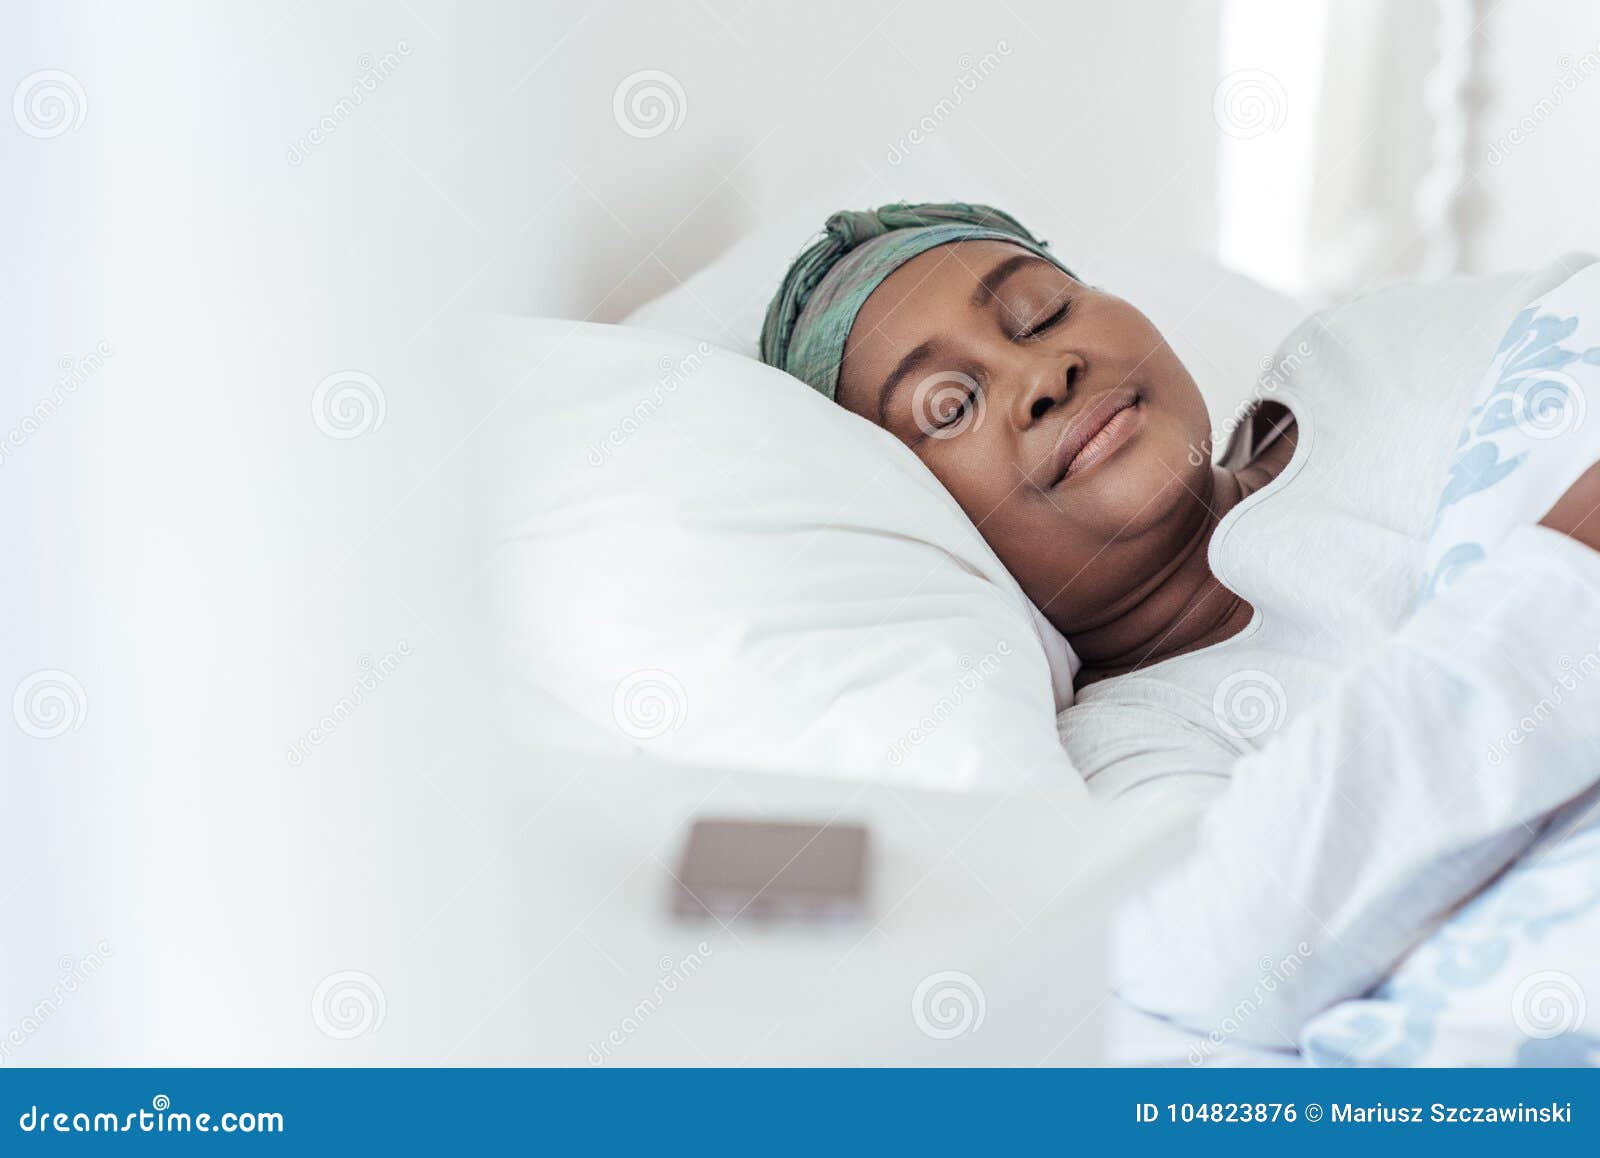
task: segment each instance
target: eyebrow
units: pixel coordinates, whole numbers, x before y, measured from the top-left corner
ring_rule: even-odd
[[[880,426],[886,426],[888,405],[895,392],[905,381],[911,373],[930,360],[937,347],[936,341],[930,339],[924,341],[903,356],[879,388],[878,399],[878,422]]]
[[[1037,254],[1021,252],[1005,259],[994,266],[979,282],[969,300],[972,306],[979,307],[996,298],[998,289],[1003,283],[1015,273],[1024,268],[1036,264],[1051,264]]]

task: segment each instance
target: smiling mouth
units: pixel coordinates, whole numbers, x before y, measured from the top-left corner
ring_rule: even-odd
[[[1058,486],[1068,478],[1081,474],[1108,458],[1129,441],[1140,425],[1140,390],[1127,386],[1111,391],[1093,404],[1063,431],[1052,455],[1052,465],[1057,474],[1051,487]]]

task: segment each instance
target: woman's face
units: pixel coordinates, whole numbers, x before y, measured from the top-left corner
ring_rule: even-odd
[[[842,362],[837,397],[841,404],[901,437],[948,488],[1031,598],[1066,635],[1095,628],[1121,614],[1153,587],[1205,519],[1210,475],[1207,411],[1190,375],[1149,320],[1124,300],[1082,284],[1022,247],[987,239],[939,246],[902,265],[873,292],[854,322]]]

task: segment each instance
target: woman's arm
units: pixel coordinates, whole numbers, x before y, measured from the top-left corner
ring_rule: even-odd
[[[1490,558],[1416,615],[1371,661],[1341,678],[1329,694],[1266,747],[1234,763],[1227,786],[1208,806],[1200,822],[1197,849],[1187,863],[1130,903],[1119,922],[1115,976],[1125,999],[1199,1030],[1277,1046],[1293,1043],[1304,1020],[1336,1001],[1361,994],[1383,977],[1403,954],[1528,847],[1546,816],[1600,780],[1600,467],[1581,478],[1538,527],[1520,527]]]
[[[1564,494],[1539,523],[1581,542],[1592,550],[1600,551],[1600,461],[1588,469]]]

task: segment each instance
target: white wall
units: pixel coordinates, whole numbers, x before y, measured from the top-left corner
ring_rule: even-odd
[[[1258,0],[1228,0],[1223,12],[1224,73],[1243,66],[1265,70],[1276,87],[1277,128],[1257,136],[1224,139],[1219,172],[1219,248],[1223,259],[1314,302],[1361,292],[1395,278],[1528,268],[1568,250],[1600,248],[1592,191],[1600,169],[1594,129],[1600,122],[1600,11],[1580,0],[1443,0],[1434,4],[1382,4],[1372,0],[1320,0],[1289,6]]]
[[[689,273],[749,226],[799,203],[819,212],[888,194],[929,195],[926,169],[965,171],[1077,261],[1126,246],[1210,250],[1214,244],[1216,6],[1017,2],[990,6],[943,1],[898,7],[844,0],[801,6],[670,2],[28,5],[4,39],[9,84],[40,69],[65,70],[82,88],[87,115],[76,129],[48,141],[7,133],[3,153],[22,178],[15,191],[29,228],[15,239],[18,263],[35,291],[44,290],[23,356],[36,379],[59,357],[134,322],[156,347],[173,337],[197,351],[180,310],[197,307],[240,329],[229,340],[255,345],[265,316],[298,348],[277,351],[315,365],[314,342],[368,358],[364,324],[401,347],[445,306],[466,304],[612,320]],[[676,129],[643,139],[627,134],[613,113],[617,87],[632,73],[667,72],[683,97]],[[933,125],[931,144],[903,146],[920,122]],[[386,56],[396,63],[375,83],[360,85]],[[149,316],[165,314],[174,331],[159,338]],[[320,124],[331,125],[320,144],[305,139]]]
[[[1218,115],[1229,131],[1219,138],[1218,257],[1226,264],[1290,294],[1313,301],[1353,291],[1371,279],[1409,273],[1416,258],[1403,253],[1417,233],[1412,200],[1429,160],[1427,145],[1431,122],[1421,94],[1433,65],[1435,14],[1428,5],[1389,5],[1377,0],[1314,0],[1288,5],[1265,0],[1227,0],[1223,7]]]
[[[1209,249],[1213,236],[1213,187],[1215,7],[1173,3],[1133,6],[1081,2],[975,5],[946,0],[901,7],[831,0],[807,5],[636,4],[600,10],[576,1],[555,7],[554,23],[572,29],[570,39],[522,91],[501,132],[515,140],[517,124],[562,109],[572,128],[558,155],[540,160],[573,184],[566,202],[585,240],[582,274],[553,308],[611,319],[672,284],[749,227],[797,204],[816,205],[819,218],[830,208],[861,207],[889,194],[914,199],[958,194],[961,181],[934,190],[918,170],[933,152],[986,189],[1004,191],[1010,208],[1074,259],[1122,244]],[[677,128],[640,140],[621,131],[613,115],[613,95],[626,76],[659,69],[679,88],[661,87],[683,119]]]
[[[1600,188],[1600,8],[1583,0],[1557,0],[1551,3],[1507,3],[1494,8],[1480,31],[1486,46],[1487,102],[1478,120],[1480,153],[1473,170],[1482,218],[1474,264],[1485,269],[1521,268],[1577,248],[1600,253],[1600,217],[1595,189]]]

